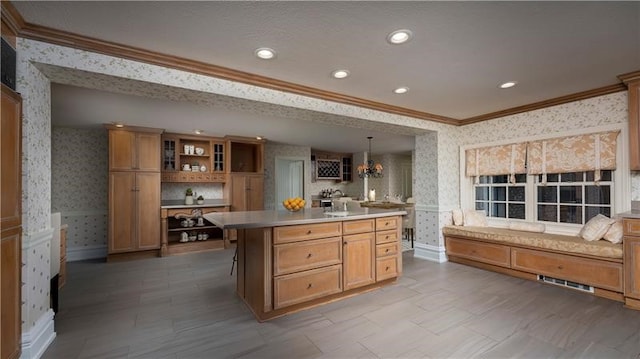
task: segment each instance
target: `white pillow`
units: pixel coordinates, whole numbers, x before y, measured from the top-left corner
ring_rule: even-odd
[[[460,209],[454,209],[453,211],[452,209],[452,214],[453,224],[457,226],[462,226],[464,223],[464,218],[463,211]]]
[[[464,226],[472,226],[485,227],[487,226],[486,213],[484,210],[464,210]]]
[[[606,240],[610,242],[615,244],[620,243],[622,243],[623,239],[623,224],[621,219],[618,219],[613,223],[603,237]]]
[[[581,230],[579,236],[588,241],[593,241],[600,240],[604,236],[611,226],[615,221],[615,220],[607,217],[601,214],[598,214],[586,223]]]
[[[513,221],[509,222],[509,229],[512,230],[535,232],[541,233],[545,231],[545,224],[541,223],[525,222],[524,222]]]

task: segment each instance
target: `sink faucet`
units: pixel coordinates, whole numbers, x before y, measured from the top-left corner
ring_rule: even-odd
[[[344,194],[340,189],[336,189],[335,191],[334,189],[332,196],[333,196],[338,192],[340,192],[340,197],[344,196]]]

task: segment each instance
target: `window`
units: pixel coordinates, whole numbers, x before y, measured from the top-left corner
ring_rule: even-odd
[[[594,171],[557,174],[547,174],[547,185],[541,183],[541,175],[536,176],[536,206],[537,220],[549,222],[583,224],[599,213],[610,217],[613,211],[612,197],[613,191],[612,170],[601,171],[601,180],[597,186],[594,182]]]
[[[474,186],[475,194],[475,208],[478,210],[484,210],[489,217],[520,219],[525,219],[526,181],[526,174],[515,175],[515,184],[508,184],[508,175],[488,176],[479,176],[479,183]]]

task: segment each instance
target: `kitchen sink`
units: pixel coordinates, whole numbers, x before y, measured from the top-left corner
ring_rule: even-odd
[[[333,216],[346,216],[351,212],[345,211],[336,211],[332,212],[327,212],[323,213],[326,215]]]

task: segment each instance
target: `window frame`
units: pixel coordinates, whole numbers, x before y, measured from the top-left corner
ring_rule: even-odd
[[[611,193],[612,205],[611,216],[631,210],[631,175],[629,167],[628,142],[628,123],[617,123],[613,124],[540,135],[517,138],[511,138],[499,141],[472,144],[460,146],[459,158],[460,180],[460,209],[475,208],[475,202],[474,177],[466,177],[465,172],[465,151],[470,149],[507,144],[517,142],[526,142],[566,136],[571,136],[610,131],[621,131],[617,139],[616,158],[617,169],[612,171],[613,193]],[[509,219],[505,218],[487,217],[488,226],[507,228],[510,221],[532,222],[545,224],[546,232],[560,234],[577,235],[583,225],[577,224],[537,221],[537,194],[535,182],[535,175],[527,175],[525,198],[530,200],[525,203],[525,220]]]
[[[507,182],[493,182],[493,179],[500,176],[479,176],[482,177],[487,177],[490,181],[483,183],[474,183],[473,187],[474,197],[474,204],[473,208],[477,210],[477,205],[479,202],[487,204],[487,210],[488,212],[487,217],[513,220],[518,219],[509,217],[509,204],[522,204],[525,208],[525,219],[526,217],[527,179],[523,182],[518,182],[515,184],[508,183],[508,175],[503,175],[507,177]],[[509,200],[509,188],[513,188],[515,187],[522,187],[524,191],[525,201]],[[506,217],[497,217],[491,216],[492,208],[495,204],[505,204],[505,213]],[[485,200],[477,200],[477,191],[479,187],[485,187],[489,189],[488,194],[489,198]],[[493,198],[494,193],[493,188],[505,188],[505,200],[498,200]]]

